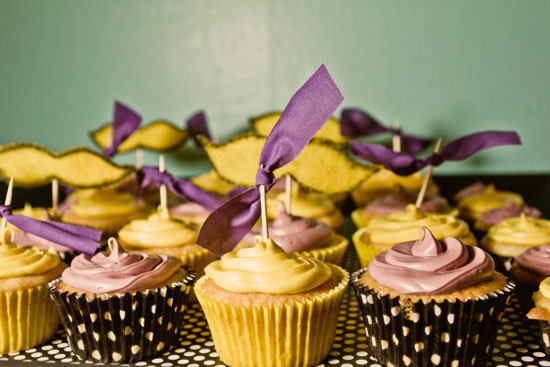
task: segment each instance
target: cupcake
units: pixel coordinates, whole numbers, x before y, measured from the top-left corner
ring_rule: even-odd
[[[11,242],[9,237],[14,234],[10,228],[0,232],[0,354],[17,352],[41,344],[53,336],[59,324],[59,319],[53,303],[48,295],[47,283],[60,276],[66,266],[53,250],[45,251],[33,246],[17,246]]]
[[[210,171],[192,178],[189,180],[194,184],[200,188],[208,192],[216,194],[220,197],[227,197],[231,191],[235,189],[237,186],[229,183],[221,178],[215,170],[210,170]]]
[[[484,249],[492,254],[497,264],[497,268],[500,266],[506,271],[510,269],[512,259],[517,256],[521,255],[525,250],[531,247],[543,245],[550,243],[550,221],[543,219],[527,217],[522,213],[519,217],[506,219],[500,223],[490,228],[487,234],[481,241],[481,245]]]
[[[341,230],[344,219],[343,215],[333,201],[325,194],[317,193],[310,191],[306,192],[298,190],[293,190],[291,198],[292,202],[291,209],[291,214],[295,216],[314,219],[324,223],[337,232]],[[286,198],[286,193],[282,192],[274,197],[267,197],[267,211],[269,220],[275,220],[279,214],[280,202],[285,202]]]
[[[287,253],[295,253],[338,265],[341,265],[344,255],[349,243],[345,237],[336,233],[324,223],[314,219],[307,218],[303,218],[287,214],[285,209],[283,208],[276,219],[269,223],[269,236]],[[255,227],[244,239],[245,246],[253,246],[255,243],[255,237],[261,233],[260,227]]]
[[[380,197],[396,192],[401,187],[409,190],[416,191],[420,190],[424,179],[424,175],[417,173],[407,176],[400,176],[387,169],[382,169],[363,182],[357,189],[356,189],[351,193],[352,199],[357,207],[362,207]],[[439,189],[432,179],[427,187],[427,193],[435,195],[439,194]]]
[[[163,255],[131,254],[121,251],[116,241],[112,237],[109,241],[111,252],[100,252],[93,256],[81,254],[74,259],[70,267],[63,272],[62,277],[49,283],[49,289],[67,335],[68,342],[74,354],[81,359],[104,363],[121,362],[131,362],[148,359],[156,355],[167,351],[177,343],[189,293],[195,277],[193,272],[184,268],[176,258]]]
[[[483,213],[480,219],[475,221],[474,226],[475,229],[481,232],[487,232],[490,227],[500,223],[504,220],[509,218],[518,217],[523,214],[528,217],[539,218],[541,217],[541,212],[535,208],[527,206],[521,206],[508,201],[506,201],[503,206]]]
[[[86,189],[73,192],[67,199],[71,204],[67,210],[62,214],[61,221],[68,223],[82,225],[97,229],[102,230],[105,236],[110,236],[115,235],[121,228],[132,220],[146,217],[151,211],[151,207],[144,203],[144,201],[136,202],[136,197],[128,192],[122,192],[115,189]]]
[[[483,366],[490,358],[497,332],[497,327],[515,284],[494,270],[494,263],[490,256],[480,248],[464,245],[458,238],[448,237],[440,241],[436,240],[427,228],[421,227],[420,240],[398,243],[388,251],[378,254],[370,264],[368,269],[362,269],[353,274],[352,283],[364,318],[368,353],[385,366],[440,366],[444,367]]]
[[[198,230],[202,224],[206,219],[210,213],[208,209],[201,205],[190,201],[183,201],[179,199],[174,203],[170,203],[169,208],[169,212],[171,217],[182,221],[190,225],[195,229]]]
[[[509,272],[510,276],[516,283],[516,291],[522,310],[526,312],[533,307],[532,297],[541,282],[546,278],[550,276],[550,244],[527,248],[523,253],[515,258],[512,264]]]
[[[134,220],[125,226],[119,231],[118,236],[121,245],[125,250],[133,252],[143,252],[149,254],[161,254],[173,256],[179,259],[182,264],[188,267],[196,272],[198,277],[204,274],[204,267],[209,263],[215,260],[215,256],[195,243],[197,236],[197,232],[181,221],[171,218],[169,212],[159,206],[157,213],[151,215],[146,219],[138,219]]]
[[[455,194],[453,198],[457,202],[466,197],[479,194],[486,190],[487,186],[480,181],[476,181],[475,183],[468,186],[460,190]]]
[[[533,295],[533,300],[535,307],[528,312],[526,316],[532,320],[537,320],[540,330],[546,355],[550,355],[550,278],[546,278],[540,283],[539,290]]]
[[[194,289],[207,320],[218,355],[223,362],[230,366],[282,367],[299,366],[312,366],[321,362],[329,353],[335,336],[338,313],[350,276],[343,268],[311,258],[286,253],[270,239],[265,242],[258,236],[256,246],[224,254],[221,259],[207,266],[205,275],[197,282]]]
[[[389,250],[394,244],[412,240],[417,238],[418,228],[422,226],[429,228],[437,239],[443,239],[446,237],[455,237],[467,245],[477,245],[477,240],[471,232],[466,222],[451,215],[432,213],[424,213],[418,210],[413,204],[407,206],[405,211],[396,212],[386,216],[381,216],[373,218],[366,227],[360,229],[353,234],[352,238],[361,263],[361,267],[367,267],[369,263],[378,253]]]
[[[351,217],[358,229],[359,228],[366,227],[371,219],[375,217],[387,215],[400,211],[404,211],[409,204],[415,204],[418,194],[417,192],[400,187],[399,186],[397,191],[376,199],[368,204],[364,207],[356,209],[351,213]],[[440,196],[428,194],[425,197],[419,210],[422,212],[428,212],[458,216],[458,210],[451,207],[446,199]]]
[[[466,196],[459,200],[457,205],[460,212],[460,216],[473,222],[481,219],[483,214],[491,210],[504,206],[507,201],[519,206],[524,204],[523,198],[518,194],[512,192],[496,190],[494,186],[490,185],[481,192]]]

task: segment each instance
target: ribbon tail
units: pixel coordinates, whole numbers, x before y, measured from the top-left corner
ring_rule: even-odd
[[[188,200],[199,204],[211,211],[216,209],[222,205],[221,201],[209,193],[201,189],[192,183],[188,181],[174,178],[170,183],[168,188],[174,193],[179,196]]]
[[[238,243],[254,226],[260,216],[260,195],[258,186],[247,190],[224,203],[210,214],[202,226],[197,239],[196,243],[216,255],[220,257],[224,254],[231,251]]]
[[[453,161],[462,160],[480,151],[498,146],[507,145],[521,145],[521,140],[518,134],[513,131],[485,131],[482,132],[471,134],[447,143],[442,149],[440,154],[443,159]]]
[[[404,176],[412,174],[422,169],[428,164],[426,161],[412,157],[403,153],[399,153],[380,145],[375,144],[363,143],[352,141],[350,144],[350,153],[354,156],[368,161],[372,163],[379,164],[390,170],[398,175]]]
[[[198,149],[205,150],[202,144],[197,137],[199,135],[206,137],[210,141],[212,141],[212,137],[208,128],[206,117],[204,112],[200,111],[189,118],[186,122],[187,128],[191,133],[194,141]]]
[[[344,109],[341,114],[340,129],[342,136],[352,137],[371,136],[392,131],[392,130],[383,126],[375,119],[367,113],[359,109]]]
[[[402,134],[401,139],[407,151],[414,154],[422,152],[426,148],[434,141],[430,139],[421,138],[417,136]]]

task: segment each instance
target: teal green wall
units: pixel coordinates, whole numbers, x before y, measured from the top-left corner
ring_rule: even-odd
[[[77,145],[91,145],[87,133],[110,118],[113,101],[119,99],[137,109],[147,121],[162,117],[180,123],[187,116],[201,108],[206,109],[213,130],[222,140],[246,127],[248,117],[284,107],[291,95],[321,63],[325,63],[346,97],[345,106],[362,106],[386,122],[398,116],[406,130],[448,139],[481,129],[518,129],[525,146],[498,148],[461,163],[449,163],[438,169],[439,173],[497,173],[549,172],[548,154],[550,103],[550,0],[472,0],[450,1],[437,0],[405,1],[379,0],[336,1],[198,0],[194,1],[128,0],[0,0],[0,144],[21,140],[35,141],[55,150]],[[170,170],[180,173],[193,173],[205,168],[204,161],[190,160],[184,151],[169,160]],[[116,158],[121,162],[134,160],[132,154]],[[149,163],[157,158],[148,153]]]

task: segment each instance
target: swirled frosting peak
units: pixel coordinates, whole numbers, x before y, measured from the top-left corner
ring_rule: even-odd
[[[550,243],[550,221],[548,220],[537,218],[527,217],[522,213],[519,217],[509,218],[490,228],[486,239],[495,243],[502,243],[529,246],[529,247],[543,245]]]
[[[546,276],[550,276],[550,243],[545,245],[539,246],[529,248],[520,255],[514,259],[521,267],[532,271],[538,274]]]
[[[469,234],[469,227],[465,222],[451,215],[431,213],[424,213],[419,210],[412,204],[407,206],[405,211],[395,212],[389,215],[376,217],[371,220],[367,227],[371,243],[392,244],[408,241],[415,238],[419,227],[428,227],[434,234],[436,238],[455,237],[461,237]]]
[[[94,293],[132,292],[156,287],[162,285],[171,278],[180,267],[180,263],[178,259],[164,255],[150,255],[142,253],[128,253],[123,251],[113,237],[109,239],[110,252],[100,252],[92,256],[82,254],[73,259],[71,266],[64,271],[62,275],[63,282],[72,287]]]
[[[261,236],[257,236],[255,246],[224,254],[221,259],[210,263],[205,269],[205,273],[214,281],[216,285],[230,292],[245,293],[292,294],[306,292],[315,288],[324,283],[331,277],[332,273],[330,266],[323,262],[315,259],[286,253],[270,239],[264,242]]]
[[[188,227],[183,222],[171,218],[167,210],[159,205],[158,212],[150,216],[146,219],[140,219],[134,220],[122,228],[119,232],[119,237],[123,244],[135,248],[168,247],[175,247],[194,243],[197,233]]]
[[[0,233],[0,278],[6,278],[19,277],[23,276],[41,274],[56,267],[60,261],[59,256],[52,250],[45,251],[33,246],[16,246],[10,239],[10,235],[13,239],[13,230],[7,229]]]
[[[529,217],[540,218],[542,213],[537,209],[532,207],[525,206],[521,206],[507,200],[502,207],[495,209],[489,211],[483,214],[481,219],[484,224],[488,226],[492,226],[497,224],[508,218],[519,217],[522,213]]]
[[[486,252],[479,248],[462,244],[457,238],[448,237],[441,241],[437,241],[429,230],[425,227],[420,227],[420,240],[395,244],[389,251],[378,254],[369,265],[369,272],[379,283],[402,294],[430,295],[451,292],[457,289],[473,285],[491,277],[494,271],[494,263],[492,259]]]

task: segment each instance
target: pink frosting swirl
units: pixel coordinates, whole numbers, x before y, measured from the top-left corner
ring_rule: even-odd
[[[466,197],[482,193],[488,187],[480,181],[478,181],[460,190],[456,193],[454,197],[457,201],[462,199]]]
[[[277,218],[269,224],[269,234],[273,241],[279,245],[287,253],[310,250],[327,246],[331,241],[333,234],[332,229],[325,224],[314,219],[299,217],[288,215],[284,209],[279,212]],[[261,228],[255,227],[245,238],[246,243],[255,244],[254,239],[255,236],[261,234]]]
[[[414,191],[403,188],[396,192],[386,195],[383,197],[374,201],[365,207],[365,211],[379,215],[388,215],[398,211],[405,211],[407,205],[415,203],[418,194]],[[427,194],[420,208],[420,212],[444,213],[450,209],[449,205],[446,199],[440,196]]]
[[[94,293],[130,292],[156,287],[167,281],[181,266],[178,259],[164,255],[150,255],[143,253],[125,253],[114,238],[110,238],[109,243],[111,247],[111,252],[100,252],[92,256],[82,254],[73,259],[71,266],[64,271],[62,275],[63,282],[72,287]]]
[[[502,207],[488,211],[482,215],[481,219],[484,224],[488,226],[492,226],[498,224],[504,220],[510,218],[515,217],[519,217],[522,213],[529,217],[540,218],[542,213],[537,209],[532,207],[524,206],[520,206],[513,203],[507,200]]]
[[[550,276],[550,244],[539,246],[529,248],[520,255],[514,259],[521,267],[532,271],[543,276]]]
[[[429,295],[438,294],[473,285],[491,277],[494,271],[494,263],[491,257],[484,251],[477,247],[464,245],[456,238],[448,237],[441,241],[437,241],[426,227],[420,227],[420,240],[406,242],[395,245],[388,251],[378,254],[371,262],[368,269],[373,278],[381,284],[402,294]]]

